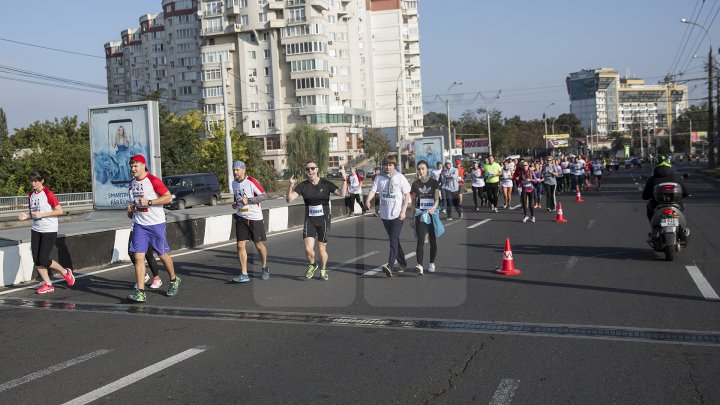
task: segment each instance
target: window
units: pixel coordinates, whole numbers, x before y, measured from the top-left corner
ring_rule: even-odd
[[[334,24],[336,21],[336,16],[334,15],[328,15],[328,23]]]
[[[258,111],[259,109],[259,103],[255,102],[251,102],[253,103],[250,103],[250,110],[254,111]]]
[[[254,85],[250,85],[252,86],[248,86],[249,94],[253,94],[254,95],[258,94],[258,86]]]
[[[224,115],[224,108],[223,104],[207,104],[204,106],[204,110],[207,115]]]
[[[242,15],[241,18],[241,25],[249,25],[249,16],[247,15]]]
[[[202,62],[203,64],[207,63],[211,63],[220,62],[223,60],[229,60],[229,51],[221,51],[219,52],[205,52],[201,54]]]
[[[251,123],[251,128],[256,129],[260,128],[260,120],[252,120]]]
[[[261,23],[266,23],[267,21],[267,13],[262,12],[264,13],[258,13],[258,21]]]
[[[335,134],[331,134],[329,138],[329,149],[335,151],[333,150],[337,150],[337,135]]]
[[[256,59],[256,51],[252,50],[247,52],[248,58],[249,59]]]
[[[223,30],[222,23],[222,19],[220,18],[207,18],[209,19],[205,19],[205,23],[206,31],[212,33],[216,32],[220,32]]]
[[[222,80],[221,71],[218,67],[218,69],[214,69],[206,70],[203,71],[203,76],[202,80],[204,81],[213,80]]]
[[[271,51],[268,49],[264,49],[266,50],[263,50],[264,57],[265,59],[269,59],[271,54]]]
[[[364,144],[362,134],[356,134],[356,143],[357,149],[364,149]]]
[[[265,67],[264,70],[264,75],[266,76],[270,76],[270,67]]]
[[[191,86],[182,86],[184,87],[180,87],[180,94],[183,95],[192,95],[193,93],[193,87]]]
[[[347,49],[340,49],[339,52],[339,57],[342,58],[349,58],[349,53]]]
[[[349,133],[347,133],[346,136],[346,149],[351,150],[349,149],[353,149],[353,134]]]
[[[277,150],[281,148],[280,144],[280,140],[279,137],[266,137],[266,150]]]
[[[203,88],[203,96],[204,98],[209,97],[217,97],[222,96],[222,86],[212,86],[214,87],[209,87]]]
[[[273,119],[268,119],[267,122],[267,128],[275,128],[275,120]]]
[[[339,167],[339,157],[337,156],[330,156],[329,159],[329,166],[334,168],[335,167]]]
[[[262,40],[262,41],[266,41],[270,39],[269,38],[270,36],[268,32],[263,32],[262,37],[261,36]]]
[[[271,94],[273,93],[273,89],[272,84],[266,84],[265,87],[265,93],[267,94]]]
[[[160,79],[166,77],[166,70],[164,69],[159,69],[155,70],[155,77],[156,79]]]
[[[257,77],[257,69],[255,68],[249,68],[248,71],[248,76],[251,77]]]
[[[268,101],[266,104],[267,111],[268,110],[273,110],[274,108],[274,103],[272,101]]]
[[[305,7],[295,7],[297,8],[292,8],[286,9],[287,15],[288,15],[287,19],[289,23],[301,22],[306,20],[305,11]]]

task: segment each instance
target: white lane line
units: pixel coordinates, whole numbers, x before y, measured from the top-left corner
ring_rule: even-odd
[[[201,248],[190,248],[187,252],[172,254],[171,257],[174,258],[186,255],[198,253],[209,250],[217,249],[226,247],[236,245],[236,241],[224,243]],[[131,267],[132,263],[125,263],[120,265],[87,273],[77,274],[75,278],[79,279],[94,275],[102,274],[116,270]],[[28,286],[7,289],[9,290],[0,291],[0,296],[28,289],[38,289],[43,283],[36,283]],[[268,234],[267,237],[281,235],[293,232],[302,231],[302,227],[291,229],[279,232]],[[359,216],[355,217],[350,217],[339,219],[332,221],[333,224],[349,220],[353,220],[357,218],[363,218],[363,216]],[[54,279],[53,283],[59,282],[64,282],[64,279]]]
[[[92,402],[136,382],[171,366],[203,352],[208,348],[205,346],[199,346],[185,351],[153,365],[145,368],[104,386],[99,388],[79,397],[65,403],[64,405],[83,405]]]
[[[16,379],[2,384],[0,386],[0,392],[2,392],[15,387],[56,372],[66,368],[93,358],[109,353],[112,350],[103,349],[57,364],[45,369]]]
[[[503,378],[489,403],[491,405],[505,405],[510,404],[512,399],[519,384],[520,380],[515,379]]]
[[[512,206],[511,205],[510,209],[513,210],[521,207],[522,205],[520,204],[516,204],[518,205]]]
[[[694,266],[686,266],[686,268],[695,283],[706,300],[720,300],[720,298],[718,295],[703,275],[699,268],[693,265]]]
[[[565,268],[568,269],[569,269],[573,268],[578,261],[578,257],[576,256],[571,256],[566,264]]]
[[[364,273],[363,276],[367,277],[372,276],[381,271],[382,267],[387,265],[387,262],[383,265],[378,267]],[[413,252],[406,254],[405,257],[406,260],[416,255],[416,252]]]
[[[596,221],[592,219],[590,220],[589,221],[587,227],[588,230],[592,228],[594,226],[595,222]]]
[[[379,251],[373,251],[371,252],[370,252],[352,259],[350,259],[328,269],[328,271],[333,270],[339,269],[343,267],[348,264],[352,263],[356,261],[373,255],[379,253]]]
[[[467,229],[472,229],[490,221],[492,220],[490,219],[486,219],[467,227]]]

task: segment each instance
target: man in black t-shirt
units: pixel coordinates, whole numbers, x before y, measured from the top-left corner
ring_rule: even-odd
[[[328,280],[327,265],[328,256],[326,248],[327,242],[327,234],[330,228],[330,209],[329,202],[331,193],[344,198],[347,192],[347,179],[344,168],[339,169],[343,179],[342,191],[333,183],[319,176],[317,162],[309,161],[304,165],[308,178],[296,185],[296,181],[293,175],[289,180],[286,201],[290,203],[302,194],[305,204],[305,218],[303,230],[303,236],[306,256],[309,261],[309,265],[305,275],[307,279],[311,279],[319,267],[321,279]],[[315,260],[315,252],[314,248],[316,238],[318,242],[318,254],[320,258],[320,267]]]

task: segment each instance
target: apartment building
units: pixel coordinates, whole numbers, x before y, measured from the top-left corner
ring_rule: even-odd
[[[140,26],[122,31],[121,40],[105,43],[109,103],[133,101],[158,90],[162,95],[160,102],[173,111],[181,112],[193,109],[203,109],[208,125],[223,121],[225,116],[223,94],[227,99],[229,120],[232,126],[262,140],[267,161],[278,170],[286,168],[286,159],[282,147],[295,124],[306,122],[330,132],[330,168],[349,163],[363,153],[363,129],[367,127],[398,127],[398,145],[422,133],[422,108],[417,1],[378,0],[162,0],[162,12],[139,17]],[[223,71],[228,75],[225,90],[222,85]]]
[[[570,112],[576,116],[587,133],[591,134],[606,135],[614,131],[627,132],[632,128],[640,126],[647,128],[670,128],[674,119],[684,110],[688,108],[688,91],[687,86],[670,83],[646,84],[644,80],[633,78],[621,78],[618,72],[610,68],[580,70],[571,74],[565,79],[570,99]]]

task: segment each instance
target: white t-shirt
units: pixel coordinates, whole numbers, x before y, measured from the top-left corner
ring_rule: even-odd
[[[350,174],[348,177],[349,184],[348,185],[348,192],[352,194],[361,194],[361,189],[359,180],[357,176],[358,175],[354,175]]]
[[[30,212],[32,213],[36,212],[43,213],[51,212],[59,203],[52,191],[46,187],[45,187],[37,194],[34,190],[28,195],[29,207]],[[31,229],[37,232],[43,233],[58,232],[58,217],[44,217],[46,218],[33,219]]]
[[[141,225],[153,225],[165,223],[165,214],[163,206],[159,204],[150,206],[141,206],[139,200],[142,198],[149,200],[154,200],[167,193],[168,190],[161,179],[149,173],[142,179],[133,178],[130,184],[129,193],[130,200],[135,204],[137,208],[133,217],[134,223]]]
[[[442,170],[442,168],[440,169],[435,169],[431,170],[431,174],[430,172],[432,178],[439,181]]]
[[[482,170],[478,168],[479,169],[472,169],[471,173],[472,175],[472,187],[484,187],[485,185],[485,180],[482,173]]]
[[[252,198],[265,193],[264,190],[257,180],[247,175],[244,180],[240,182],[234,180],[232,184],[234,199],[237,205],[236,213],[234,214],[242,218],[255,221],[258,220],[263,220],[262,210],[260,203],[243,205],[242,201],[242,197]]]
[[[570,162],[566,161],[562,161],[560,165],[561,165],[563,175],[564,174],[569,174],[571,173],[570,166]]]
[[[395,173],[392,177],[392,179],[385,174],[376,176],[374,179],[371,191],[379,194],[380,198],[380,218],[389,220],[398,218],[401,212],[403,203],[403,198],[410,192],[411,186],[403,174]]]
[[[574,169],[574,174],[577,176],[581,176],[585,174],[585,167],[586,163],[583,159],[579,159],[575,164]]]

